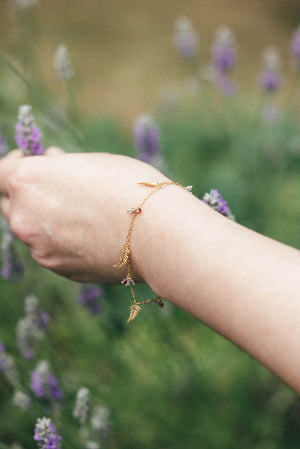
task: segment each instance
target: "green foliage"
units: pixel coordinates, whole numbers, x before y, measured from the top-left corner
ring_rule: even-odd
[[[126,324],[129,305],[128,291],[119,286],[106,286],[102,315],[94,316],[76,302],[77,285],[47,272],[32,261],[26,248],[19,244],[19,249],[25,262],[25,277],[14,282],[0,280],[1,303],[0,324],[0,340],[7,346],[7,352],[14,356],[20,372],[22,389],[30,393],[30,374],[39,359],[48,359],[65,393],[62,406],[51,410],[42,401],[35,399],[32,408],[24,412],[11,405],[12,389],[0,372],[0,442],[8,446],[17,441],[25,448],[33,447],[33,428],[37,417],[51,414],[56,427],[62,438],[64,448],[80,448],[79,426],[72,414],[77,389],[83,385],[90,389],[93,405],[102,404],[110,409],[110,432],[103,448],[188,449],[267,449],[298,448],[300,435],[299,425],[300,403],[296,395],[265,369],[240,350],[171,304],[167,304],[163,310],[150,306],[144,308],[138,318],[130,325]],[[227,200],[238,222],[300,249],[298,226],[300,219],[300,147],[299,118],[293,110],[284,111],[275,123],[265,123],[261,118],[261,109],[264,99],[258,99],[256,105],[247,97],[223,99],[205,84],[193,98],[185,98],[171,111],[159,112],[158,119],[161,131],[163,152],[168,172],[172,178],[186,185],[193,184],[195,193],[201,196],[212,187],[218,189]],[[107,117],[80,120],[82,128],[79,134],[67,107],[61,111],[43,88],[37,91],[25,84],[17,73],[13,82],[4,63],[1,70],[0,99],[0,125],[13,149],[13,126],[18,105],[25,102],[34,103],[36,119],[45,134],[45,144],[59,145],[70,151],[84,148],[88,151],[103,151],[134,155],[131,133]],[[51,317],[49,334],[38,346],[36,358],[32,361],[23,361],[16,347],[15,338],[16,321],[23,316],[23,298],[33,292]],[[138,286],[141,295],[147,295],[147,286]]]

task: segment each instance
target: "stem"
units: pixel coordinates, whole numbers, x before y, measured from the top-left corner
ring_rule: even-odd
[[[85,146],[87,145],[87,138],[85,134],[84,130],[82,126],[82,121],[80,120],[80,116],[72,86],[70,80],[64,80],[64,82],[69,102],[69,106],[68,110],[71,123],[72,122],[75,129],[79,130],[81,143]]]
[[[28,93],[34,102],[39,108],[42,112],[45,117],[47,117],[54,127],[59,128],[60,133],[64,132],[69,135],[68,131],[72,133],[79,144],[79,145],[83,145],[82,137],[78,135],[76,127],[67,119],[61,117],[57,118],[57,112],[53,110],[47,101],[39,95],[35,89],[32,85],[18,70],[9,60],[6,56],[0,53],[0,64],[3,68],[20,82]],[[66,131],[63,129],[66,128]]]

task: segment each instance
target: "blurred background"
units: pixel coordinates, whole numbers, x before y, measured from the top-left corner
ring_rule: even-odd
[[[64,42],[69,48],[76,71],[77,80],[81,88],[77,98],[84,112],[91,115],[102,113],[108,114],[126,121],[132,121],[139,112],[146,110],[151,110],[155,107],[159,89],[166,84],[180,81],[189,71],[175,55],[171,42],[175,18],[183,15],[190,17],[200,36],[199,64],[209,64],[211,43],[217,26],[225,24],[232,28],[238,38],[239,52],[239,62],[238,75],[245,89],[253,89],[256,74],[260,68],[260,59],[262,48],[274,44],[282,53],[283,63],[288,63],[287,47],[292,30],[298,25],[300,8],[298,0],[278,0],[242,2],[237,0],[214,0],[207,2],[200,0],[188,0],[184,2],[176,0],[162,2],[141,0],[103,2],[95,0],[88,0],[84,2],[62,0],[44,1],[39,2],[31,13],[29,30],[24,26],[20,30],[20,21],[27,11],[20,12],[16,15],[10,2],[4,0],[1,10],[0,25],[1,50],[13,54],[18,47],[20,36],[30,38],[31,51],[39,61],[39,72],[49,87],[57,96],[61,95],[60,85],[55,80],[52,63],[55,47]]]
[[[15,147],[14,130],[20,104],[31,104],[37,126],[42,130],[44,146],[59,145],[68,151],[107,151],[137,157],[158,167],[174,179],[186,185],[193,184],[195,194],[200,198],[211,189],[218,189],[239,223],[300,249],[300,118],[299,113],[300,57],[300,3],[296,0],[242,1],[234,0],[136,1],[4,0],[0,7],[0,157]],[[299,447],[300,402],[297,395],[245,353],[168,302],[162,310],[151,306],[145,307],[133,323],[126,325],[130,303],[129,294],[120,286],[82,286],[48,273],[32,261],[26,248],[12,237],[6,225],[2,223],[0,306],[0,449],[27,449],[38,445],[32,438],[37,417],[49,416],[62,438],[62,448],[229,449],[295,449]],[[74,413],[77,390],[84,386],[90,390],[90,412],[80,420]],[[146,285],[136,288],[142,299],[151,294]],[[9,262],[16,269],[6,273],[3,267]],[[42,376],[37,389],[37,376]]]

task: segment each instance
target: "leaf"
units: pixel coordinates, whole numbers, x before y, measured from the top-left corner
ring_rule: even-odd
[[[118,264],[114,265],[115,268],[120,268],[126,265],[129,261],[130,250],[127,244],[125,244],[121,251],[121,255],[120,260]]]
[[[156,187],[159,183],[148,182],[146,181],[140,181],[142,182],[138,182],[138,184],[150,187]]]
[[[128,321],[127,319],[127,323],[131,322],[138,314],[141,311],[141,307],[137,304],[133,304],[130,308],[130,315]]]

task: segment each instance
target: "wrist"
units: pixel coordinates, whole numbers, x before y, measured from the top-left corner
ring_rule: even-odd
[[[194,209],[200,207],[200,209],[205,206],[189,192],[175,185],[169,185],[158,191],[152,196],[147,201],[142,209],[142,212],[136,221],[134,231],[132,237],[132,258],[134,266],[137,267],[137,272],[140,279],[148,284],[156,294],[174,302],[174,290],[176,290],[177,281],[179,273],[178,266],[180,260],[184,260],[185,242],[185,235],[191,231],[186,227],[188,214],[194,213]]]

